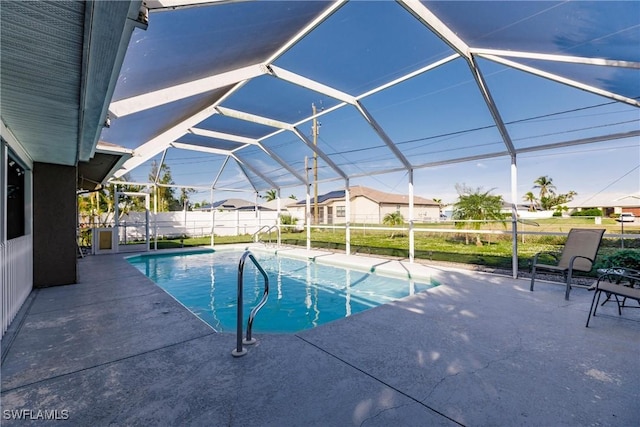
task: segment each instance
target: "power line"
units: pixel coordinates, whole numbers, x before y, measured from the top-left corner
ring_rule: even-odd
[[[585,203],[594,198],[627,176],[636,170],[640,169],[640,165],[634,167],[630,170],[611,182],[599,191],[584,201],[582,202],[581,207],[585,205]]]

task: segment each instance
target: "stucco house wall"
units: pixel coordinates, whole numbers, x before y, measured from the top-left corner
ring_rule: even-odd
[[[351,194],[350,222],[354,224],[381,224],[385,215],[398,211],[401,213],[405,220],[409,221],[409,207],[406,202],[388,203],[376,201],[364,195],[356,194]],[[320,224],[336,224],[341,225],[346,223],[346,204],[344,198],[334,198],[325,201],[319,204],[319,211],[320,215],[319,220]],[[414,203],[414,222],[434,222],[439,220],[440,214],[440,208],[435,204]],[[297,205],[288,205],[287,210],[294,216],[303,219],[305,214],[305,204],[299,204]],[[313,210],[313,201],[311,209]]]

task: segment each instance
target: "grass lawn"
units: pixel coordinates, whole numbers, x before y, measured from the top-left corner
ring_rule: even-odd
[[[417,224],[415,235],[415,258],[479,265],[494,268],[511,269],[512,245],[510,231],[510,223],[506,223],[506,228],[501,222],[482,226],[481,230],[501,230],[507,234],[481,234],[482,245],[475,244],[475,234],[469,235],[468,245],[464,233],[454,230],[451,223]],[[397,231],[381,230],[369,226],[365,229],[352,229],[351,234],[351,252],[356,253],[408,258],[409,237],[407,232],[398,227]],[[604,219],[600,225],[594,224],[593,218],[571,218],[569,223],[566,219],[552,218],[536,221],[538,225],[519,225],[519,231],[566,232],[573,227],[588,228],[606,228],[609,233],[619,233],[620,224],[611,219]],[[561,251],[565,241],[565,237],[548,235],[523,235],[518,243],[519,268],[526,269],[531,258],[539,251]],[[314,228],[311,233],[312,247],[322,249],[345,250],[345,230],[337,228]],[[200,246],[210,245],[210,237],[174,239],[158,240],[158,249]],[[596,263],[604,257],[617,251],[622,246],[619,238],[604,239]],[[282,244],[306,247],[306,233],[282,233]],[[625,239],[625,248],[640,248],[640,224],[625,225],[625,233],[638,234],[638,238]],[[244,243],[251,243],[251,235],[241,236],[215,236],[215,244]],[[433,231],[419,231],[428,229]]]

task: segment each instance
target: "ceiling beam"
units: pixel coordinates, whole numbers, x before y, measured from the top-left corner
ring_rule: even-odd
[[[637,107],[640,107],[640,101],[630,98],[608,91],[591,86],[586,84],[551,73],[547,72],[493,55],[479,55],[482,57],[489,60],[541,77],[576,88],[618,101]]]
[[[635,131],[631,131],[585,138],[584,138],[561,142],[541,145],[532,147],[526,147],[517,150],[518,154],[545,150],[556,149],[565,147],[595,143],[629,138],[635,138],[640,137],[640,130]]]
[[[222,88],[265,74],[265,69],[259,64],[255,64],[249,66],[199,79],[150,92],[113,102],[109,107],[109,111],[112,116],[117,118],[122,117],[202,93]]]
[[[296,127],[293,130],[294,134],[298,136],[305,144],[309,148],[315,153],[323,160],[339,175],[344,179],[348,178],[347,174],[337,165],[332,161],[328,155],[321,150],[311,141]]]
[[[168,148],[165,148],[162,155],[160,162],[157,166],[156,175],[154,178],[154,185],[157,185],[159,181],[161,172],[162,171],[162,167],[165,161],[168,150]]]
[[[306,179],[301,176],[297,171],[290,166],[281,158],[273,151],[268,148],[262,144],[259,143],[258,145],[265,153],[279,164],[296,178],[302,183],[306,183]],[[234,154],[241,149],[232,150]]]
[[[153,10],[157,10],[168,9],[172,10],[187,7],[192,7],[196,6],[217,4],[230,3],[241,1],[247,1],[245,0],[144,0],[144,4],[148,9]]]
[[[480,91],[501,136],[504,144],[511,155],[515,155],[515,148],[509,133],[487,85],[481,72],[478,67],[474,57],[470,57],[467,61],[469,67]]]
[[[181,143],[179,142],[173,142],[169,145],[174,148],[200,152],[219,155],[228,156],[232,154],[231,151],[215,148],[198,145]]]
[[[215,109],[222,115],[254,123],[265,125],[270,127],[291,130],[293,129],[293,125],[288,123],[240,111],[231,109],[226,107],[219,106]]]
[[[342,101],[346,103],[354,105],[356,100],[353,96],[305,77],[299,75],[274,65],[265,66],[273,76],[286,81],[297,85]]]
[[[413,15],[460,55],[466,58],[470,58],[469,46],[460,38],[419,0],[398,0],[398,3]]]
[[[113,175],[118,178],[129,172],[147,161],[171,145],[171,143],[185,134],[189,128],[194,126],[211,115],[216,113],[215,108],[217,101],[214,103],[192,116],[178,123],[140,146],[134,150],[133,157],[125,162],[122,168]]]
[[[453,159],[445,160],[423,163],[415,166],[416,169],[421,169],[440,166],[467,162],[485,159],[488,159],[500,157],[506,157],[512,155],[507,151],[503,151],[499,152],[462,157]]]
[[[189,132],[195,135],[211,138],[220,139],[243,144],[256,145],[260,145],[259,141],[255,139],[241,136],[237,135],[197,128],[189,128]]]
[[[433,13],[419,0],[398,0],[402,6],[415,16],[418,20],[446,43],[459,54],[465,58],[480,91],[502,137],[504,143],[509,151],[513,156],[514,150],[513,143],[487,85],[480,71],[467,43],[465,42]]]
[[[217,113],[216,107],[239,89],[246,83],[246,80],[236,84],[234,87],[221,97],[196,113],[189,117],[174,125],[159,135],[153,138],[134,150],[134,157],[125,162],[122,169],[116,172],[115,177],[119,177],[139,166],[158,153],[169,146],[173,142],[188,132],[188,130],[212,115]]]
[[[598,136],[542,145],[517,149],[516,154],[520,154],[557,149],[574,146],[603,142],[628,138],[640,137],[640,131],[629,131],[620,133]],[[508,156],[511,154],[507,151],[497,152],[464,157],[453,159],[424,163],[414,166],[419,169],[473,161]],[[384,174],[390,171],[383,171]]]
[[[280,187],[273,181],[256,169],[249,163],[242,160],[235,154],[231,154],[231,157],[235,159],[238,165],[243,172],[247,177],[247,178],[257,192],[258,188],[254,185],[250,178],[244,169],[245,168],[249,169],[252,172],[267,183],[274,189],[279,189]]]
[[[223,162],[211,185],[211,188],[214,189],[226,166],[230,158],[230,156],[226,156]],[[213,199],[212,202],[213,204]]]
[[[386,89],[394,86],[419,75],[432,70],[438,67],[454,60],[460,58],[460,54],[454,53],[454,54],[407,74],[396,79],[371,90],[356,97],[357,101]]]
[[[572,63],[599,66],[605,66],[625,68],[640,69],[640,63],[638,62],[615,60],[600,58],[579,57],[563,55],[537,53],[533,52],[515,51],[495,49],[477,48],[470,48],[470,52],[475,55],[486,56],[496,56],[522,58],[555,62]]]
[[[276,60],[307,35],[311,32],[340,8],[346,4],[348,0],[338,0],[330,4],[330,5],[324,12],[319,15],[308,24],[290,39],[265,61],[266,64],[270,64]]]
[[[358,101],[356,105],[357,109],[364,118],[388,147],[396,157],[403,165],[407,170],[412,169],[412,165],[393,141],[386,133],[360,101]]]

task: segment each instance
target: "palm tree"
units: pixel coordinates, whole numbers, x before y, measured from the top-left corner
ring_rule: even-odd
[[[181,188],[180,193],[179,201],[181,206],[184,208],[182,209],[187,209],[189,202],[189,194],[194,193],[197,191],[193,188]]]
[[[383,224],[391,227],[404,224],[404,219],[402,215],[399,211],[395,211],[387,214],[383,217]],[[396,233],[392,233],[390,237],[393,238],[395,234]]]
[[[459,195],[459,199],[454,205],[453,220],[470,220],[473,222],[460,224],[457,226],[469,226],[474,229],[479,230],[483,221],[496,220],[502,221],[503,225],[506,226],[504,216],[501,212],[503,204],[502,196],[489,194],[494,190],[483,191],[481,187],[474,189],[461,185],[456,184],[456,189]],[[480,246],[482,245],[480,234],[476,234],[476,244]],[[464,240],[469,244],[467,233]]]
[[[534,182],[534,189],[539,189],[539,199],[541,200],[546,197],[555,194],[555,190],[556,188],[552,181],[553,181],[551,177],[545,176],[539,176]]]
[[[537,200],[537,199],[534,194],[530,191],[525,194],[523,198],[526,202],[529,202],[529,211],[532,212],[536,210]]]
[[[277,197],[277,192],[275,189],[271,189],[266,192],[265,197],[266,201],[269,202],[275,200]]]

